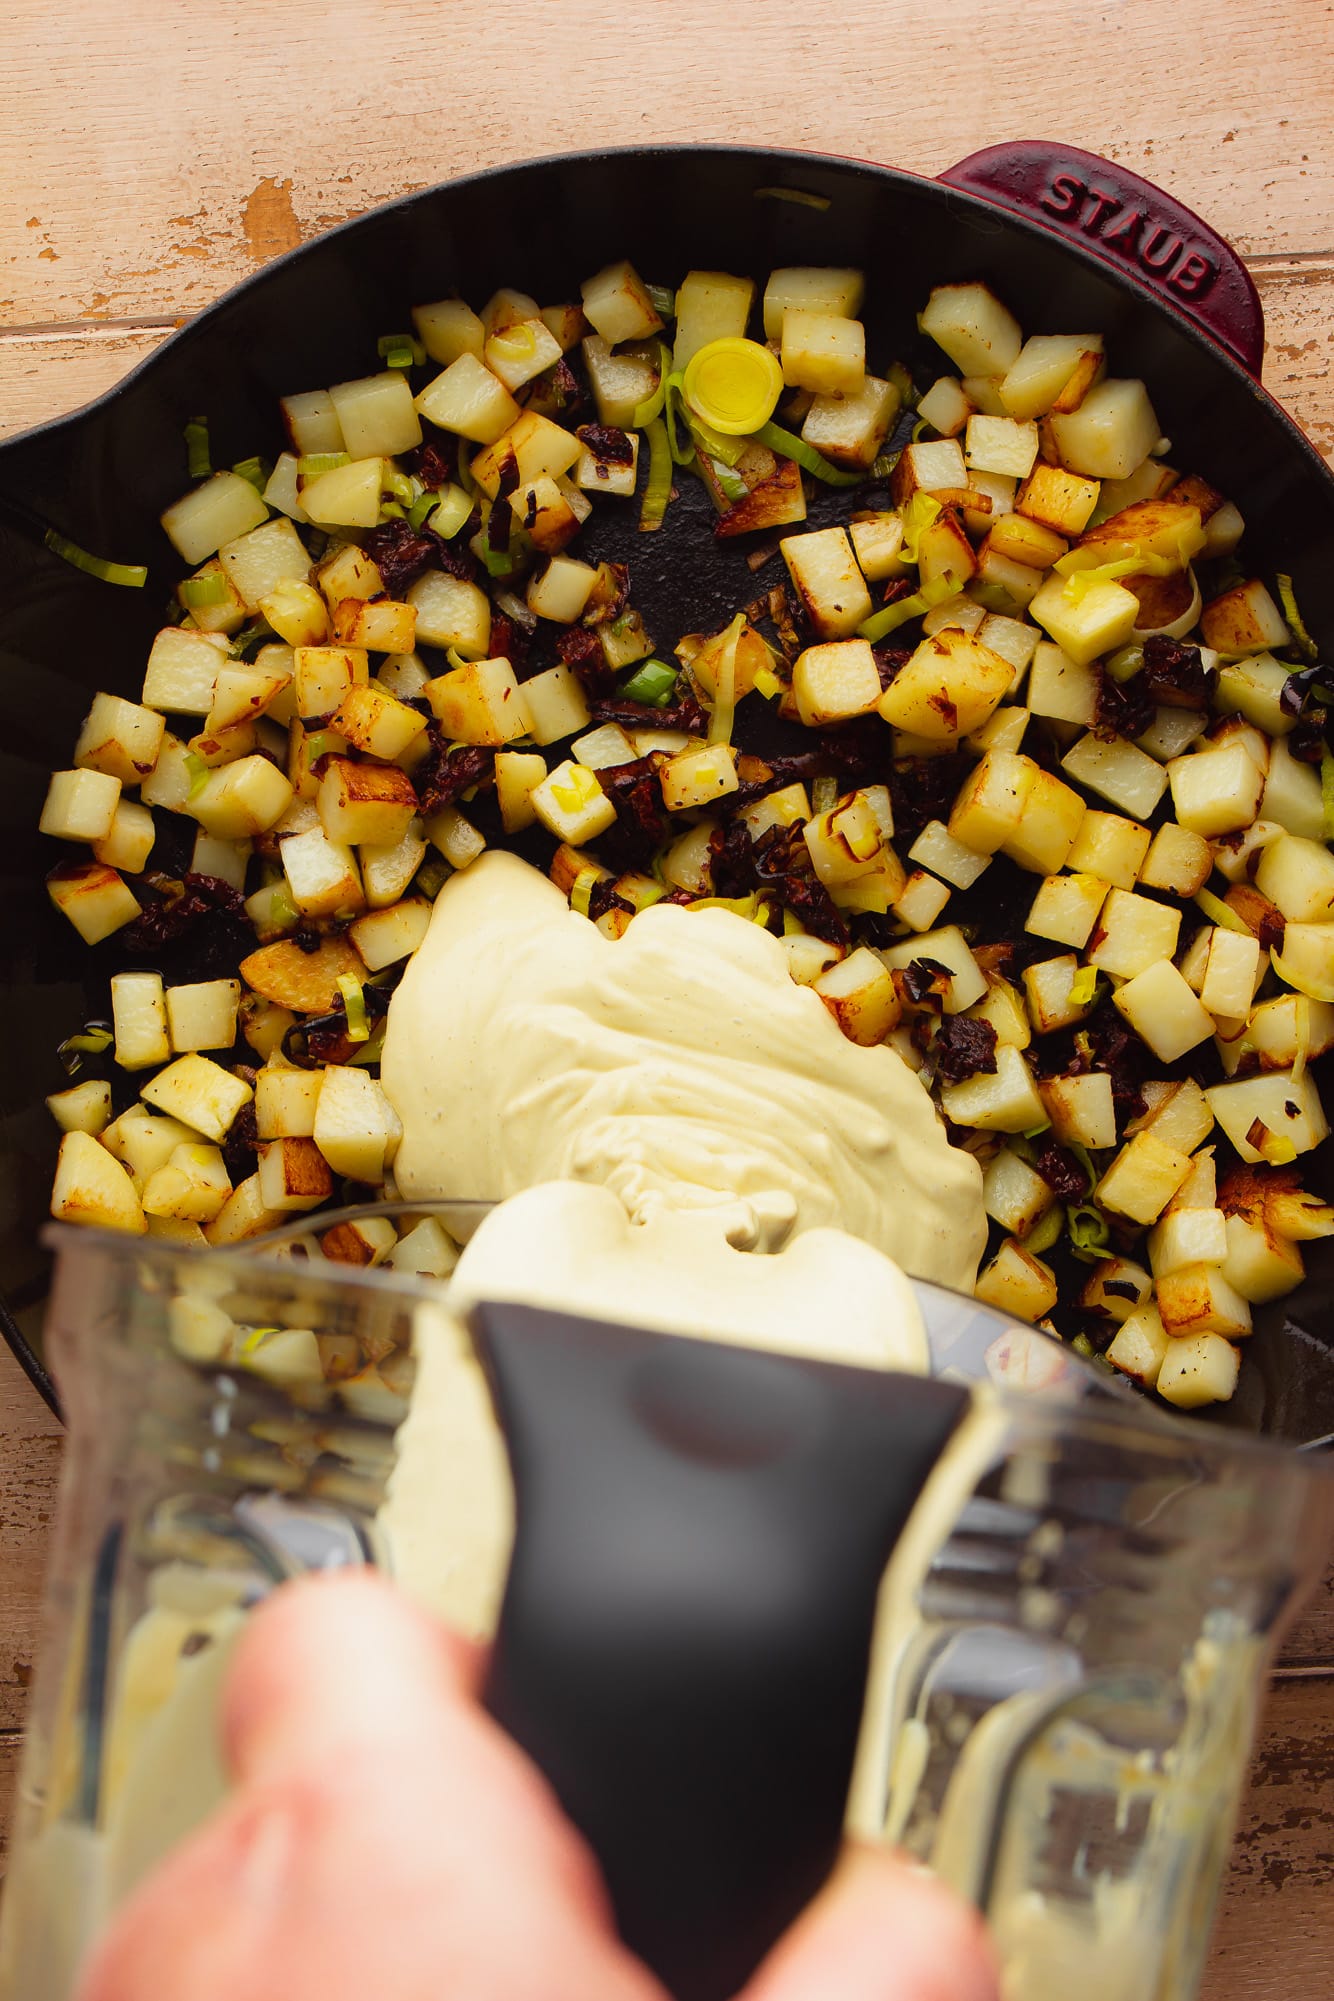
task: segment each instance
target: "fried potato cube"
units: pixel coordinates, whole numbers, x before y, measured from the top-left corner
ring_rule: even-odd
[[[311,557],[290,519],[281,515],[224,544],[218,552],[218,562],[248,612],[253,613],[284,584],[306,581],[311,569]]]
[[[537,817],[558,839],[576,846],[605,832],[616,820],[615,806],[600,784],[596,773],[568,759],[551,771],[546,779],[535,787],[530,796]]]
[[[765,339],[780,342],[788,308],[855,318],[860,309],[864,292],[864,275],[861,270],[848,267],[778,267],[770,272],[763,298],[762,314]],[[678,317],[682,309],[682,300],[678,294]]]
[[[718,744],[689,750],[665,762],[659,774],[664,804],[670,812],[709,805],[723,796],[738,789],[736,754],[730,745]]]
[[[909,850],[909,858],[931,871],[955,887],[966,889],[973,884],[989,864],[989,856],[976,852],[957,839],[941,821],[935,820],[928,823]]]
[[[1161,959],[1130,978],[1113,994],[1114,1004],[1138,1034],[1163,1061],[1173,1061],[1214,1034],[1214,1021],[1170,959]]]
[[[413,307],[412,318],[416,333],[430,358],[447,366],[461,354],[470,353],[481,357],[486,331],[481,318],[460,298],[451,297]]]
[[[112,1105],[110,1083],[103,1079],[91,1079],[45,1098],[45,1104],[62,1132],[78,1131],[96,1136],[104,1131],[111,1119]]]
[[[329,392],[342,431],[345,448],[354,460],[377,456],[392,457],[411,450],[421,442],[422,433],[406,374],[393,368],[376,374],[331,385]]]
[[[537,616],[562,624],[571,624],[582,616],[598,573],[590,564],[559,554],[552,556],[545,569],[530,580],[526,594],[527,605]]]
[[[1077,956],[1071,953],[1035,963],[1024,969],[1022,976],[1028,1008],[1034,1031],[1040,1035],[1075,1025],[1086,1018],[1094,1005],[1093,1001],[1082,1002],[1071,1000],[1071,987],[1081,969]]]
[[[268,831],[281,819],[294,798],[294,788],[287,776],[264,756],[254,755],[241,758],[211,772],[197,793],[188,802],[188,811],[210,835],[226,840],[243,840]]]
[[[1328,1135],[1329,1127],[1316,1087],[1309,1071],[1296,1078],[1290,1068],[1211,1087],[1203,1093],[1214,1116],[1243,1161],[1278,1163],[1315,1148]]]
[[[1142,1306],[1151,1305],[1152,1281],[1150,1273],[1141,1265],[1125,1257],[1113,1256],[1095,1262],[1079,1294],[1078,1303],[1084,1310],[1121,1324]]]
[[[957,439],[913,441],[905,446],[891,478],[891,494],[897,505],[902,506],[918,491],[929,494],[962,492],[969,490],[970,480],[962,447]]]
[[[1234,742],[1173,758],[1166,767],[1176,820],[1182,826],[1207,838],[1249,826],[1257,818],[1266,774],[1258,768],[1244,742]]]
[[[1227,1256],[1226,1216],[1216,1207],[1177,1207],[1173,1205],[1150,1231],[1148,1246],[1151,1268],[1156,1279],[1195,1265],[1213,1265],[1221,1268]]]
[[[334,611],[334,636],[340,643],[365,650],[400,654],[412,649],[415,639],[417,613],[415,605],[388,600],[367,602],[356,598],[339,602]]]
[[[898,1021],[901,1011],[892,976],[874,950],[861,946],[820,974],[811,984],[845,1035],[857,1044],[868,1047],[881,1042]]]
[[[872,613],[871,599],[845,530],[839,526],[784,538],[779,545],[794,586],[816,633],[823,639],[834,640],[848,637]]]
[[[1144,1225],[1155,1222],[1190,1171],[1190,1156],[1166,1145],[1146,1132],[1140,1132],[1124,1145],[1103,1175],[1095,1192],[1099,1204]]]
[[[1240,1352],[1220,1333],[1202,1333],[1171,1339],[1159,1372],[1156,1387],[1161,1397],[1181,1408],[1196,1408],[1209,1402],[1226,1401],[1234,1394],[1240,1366]]]
[[[216,980],[176,985],[166,990],[165,1002],[172,1049],[177,1053],[230,1048],[236,1039],[237,1016],[241,995],[240,981],[233,979]]]
[[[1084,665],[1126,643],[1138,622],[1140,604],[1132,592],[1108,577],[1078,585],[1059,574],[1051,574],[1029,602],[1030,614],[1047,632],[1052,640],[1077,664]]]
[[[957,1084],[945,1084],[940,1097],[946,1116],[956,1124],[1012,1133],[1021,1133],[1046,1124],[1046,1113],[1032,1071],[1024,1055],[1013,1046],[997,1044],[995,1074],[979,1073]]]
[[[1057,467],[1038,463],[1024,482],[1015,499],[1015,511],[1068,539],[1081,534],[1088,524],[1099,498],[1100,483]]]
[[[795,661],[792,674],[792,690],[801,722],[810,727],[871,712],[882,698],[879,673],[870,643],[863,639],[849,638],[803,649]]]
[[[261,1140],[313,1136],[316,1111],[324,1076],[324,1071],[266,1066],[258,1072],[255,1087],[255,1107],[257,1131]]]
[[[1080,795],[1052,774],[1039,768],[1034,774],[1020,822],[1006,837],[1001,850],[1022,867],[1043,875],[1052,875],[1064,864],[1081,825],[1086,808]]]
[[[947,885],[922,869],[909,874],[902,890],[891,906],[896,916],[915,931],[925,932],[937,923],[949,901],[951,892]]]
[[[432,679],[424,692],[448,737],[469,744],[499,746],[528,733],[532,723],[524,691],[520,687],[508,658],[499,657],[472,662]]]
[[[1255,885],[1292,923],[1319,923],[1334,916],[1334,855],[1325,843],[1285,833],[1265,848],[1256,870]]]
[[[1086,812],[1067,858],[1068,867],[1100,876],[1115,887],[1128,891],[1133,890],[1150,846],[1151,836],[1147,828],[1125,817],[1091,809]]]
[[[491,605],[478,585],[437,572],[427,572],[408,589],[407,600],[417,611],[415,643],[445,649],[452,647],[466,658],[484,658],[490,641]]]
[[[1200,621],[1201,636],[1206,645],[1225,655],[1258,653],[1289,644],[1291,637],[1286,622],[1265,585],[1259,579],[1251,579],[1211,600],[1203,609]]]
[[[1233,1340],[1251,1333],[1250,1305],[1226,1282],[1220,1267],[1200,1262],[1163,1273],[1156,1278],[1156,1301],[1167,1333],[1175,1337],[1214,1334]]]
[[[1012,664],[976,637],[948,627],[921,642],[878,699],[879,714],[894,727],[939,742],[949,742],[982,727],[1008,692],[1013,673]]]
[[[904,970],[916,958],[927,958],[946,968],[950,975],[949,988],[944,998],[944,1012],[953,1014],[965,1012],[987,992],[987,981],[958,925],[950,925],[897,943],[884,949],[881,956],[891,970]]]
[[[984,283],[967,283],[935,286],[918,321],[921,330],[937,343],[965,377],[1002,378],[1015,366],[1024,344],[1018,323]]]
[[[833,463],[855,469],[870,469],[898,414],[900,398],[897,388],[891,382],[866,374],[859,389],[833,395],[816,395],[803,423],[801,437]]]
[[[1103,366],[1103,335],[1031,335],[999,385],[1000,400],[1013,417],[1026,420],[1044,416],[1055,407],[1075,409]]]
[[[1063,1144],[1077,1143],[1089,1149],[1103,1149],[1115,1146],[1117,1138],[1114,1101],[1110,1074],[1092,1071],[1077,1075],[1057,1075],[1042,1081],[1039,1088],[1056,1139]]]
[[[351,844],[332,840],[321,826],[284,838],[279,852],[291,896],[299,911],[309,917],[354,915],[365,907],[364,894]]]
[[[271,1210],[262,1201],[258,1171],[237,1185],[214,1220],[203,1227],[206,1241],[215,1247],[244,1241],[266,1233],[286,1221],[286,1212]],[[260,1351],[256,1349],[246,1365],[255,1369],[255,1358]],[[286,1334],[307,1330],[282,1330]]]
[[[1025,921],[1024,929],[1032,935],[1080,949],[1087,943],[1110,886],[1106,880],[1087,873],[1048,875],[1039,886]]]
[[[147,1227],[140,1198],[126,1169],[91,1135],[82,1131],[69,1131],[61,1141],[50,1205],[51,1216],[66,1222],[88,1224],[142,1236]]]
[[[538,753],[502,751],[497,754],[495,762],[495,780],[497,797],[504,831],[515,834],[536,821],[536,810],[532,803],[532,792],[547,776],[546,760]]]
[[[495,499],[499,491],[502,477],[511,464],[518,467],[518,487],[529,486],[544,475],[554,480],[575,465],[582,449],[579,438],[536,412],[524,411],[496,441],[477,454],[471,469],[474,480],[490,498]]]
[[[1170,820],[1155,831],[1140,870],[1140,881],[1145,887],[1160,889],[1182,897],[1193,897],[1207,882],[1214,866],[1214,857],[1207,841],[1201,835]]]
[[[1143,381],[1105,378],[1085,394],[1077,408],[1069,412],[1053,411],[1048,421],[1061,464],[1069,470],[1099,480],[1125,478],[1150,454],[1162,431]]]
[[[468,867],[486,848],[486,839],[472,822],[456,807],[445,807],[427,823],[426,831],[429,838],[444,858],[458,872]]]
[[[663,323],[654,306],[646,285],[629,260],[621,260],[605,267],[581,284],[583,314],[597,334],[613,346],[624,341],[642,340],[660,331]]]
[[[193,1140],[175,1147],[167,1162],[147,1178],[141,1199],[146,1215],[197,1223],[213,1221],[231,1195],[232,1185],[219,1147]]]
[[[284,1136],[260,1145],[258,1170],[260,1198],[267,1209],[284,1213],[305,1211],[316,1207],[333,1193],[333,1183],[329,1164],[311,1136]]]
[[[52,902],[69,920],[87,944],[96,944],[138,917],[141,906],[131,890],[114,868],[97,861],[81,864],[60,864],[46,876],[47,889]]]
[[[314,1141],[335,1175],[375,1185],[381,1182],[403,1133],[401,1124],[381,1086],[364,1070],[343,1066],[326,1066],[316,1113]]]
[[[1058,1289],[1054,1273],[1043,1261],[1027,1252],[1011,1237],[1002,1242],[996,1255],[980,1274],[974,1288],[974,1297],[1010,1317],[1032,1324],[1041,1319],[1057,1303]]]
[[[370,556],[355,543],[345,543],[337,548],[318,565],[315,575],[319,590],[330,608],[348,598],[356,598],[368,601],[384,595],[385,587],[381,572]]]
[[[423,941],[430,924],[431,906],[422,896],[405,899],[387,908],[377,910],[357,920],[349,928],[349,932],[369,971],[375,972],[411,955]]]
[[[162,526],[183,561],[193,567],[213,556],[224,542],[228,542],[263,523],[268,517],[267,506],[253,485],[235,472],[221,470],[166,509],[160,517]]]
[[[917,416],[943,437],[956,437],[965,427],[973,408],[959,380],[950,376],[940,376],[918,400]]]
[[[416,398],[415,410],[438,428],[451,431],[485,447],[495,443],[517,420],[521,411],[507,387],[484,363],[479,354],[464,349],[446,367]]]
[[[1032,471],[1039,449],[1038,427],[1035,423],[1018,421],[1010,416],[992,416],[979,412],[969,418],[966,431],[965,452],[968,467],[983,471],[1024,479]]]
[[[98,769],[75,769],[53,773],[50,779],[39,823],[40,832],[56,838],[90,842],[104,839],[110,834],[121,792],[120,779]]]
[[[1112,889],[1100,914],[1098,934],[1088,954],[1089,962],[1120,978],[1130,979],[1162,960],[1171,960],[1176,950],[1182,913],[1134,892]]]
[[[625,437],[630,451],[629,461],[602,456],[589,441],[590,433],[582,426],[579,432],[581,451],[574,469],[574,480],[584,491],[628,498],[634,495],[637,483],[640,445],[640,433],[634,432]]]
[[[948,831],[954,839],[977,854],[989,856],[1000,850],[1021,824],[1038,768],[1032,760],[1015,752],[993,751],[986,753],[957,796],[948,822]]]
[[[862,390],[866,374],[865,328],[860,320],[790,305],[785,312],[780,340],[783,377],[789,385],[810,390],[817,395],[856,395]]]
[[[1022,1240],[1051,1207],[1055,1197],[1049,1184],[1018,1154],[1008,1147],[1001,1147],[983,1173],[983,1200],[985,1211],[1013,1237]]]
[[[649,345],[613,352],[600,336],[591,333],[582,342],[583,357],[601,423],[619,429],[632,428],[635,410],[653,395],[658,385],[659,374],[656,349]]]
[[[1171,1340],[1155,1307],[1149,1303],[1128,1315],[1106,1352],[1107,1359],[1123,1373],[1150,1389],[1155,1386]]]
[[[425,717],[374,682],[352,684],[331,719],[333,727],[347,743],[371,756],[392,763],[421,737],[427,726]]]
[[[328,529],[348,528],[363,529],[373,527],[378,522],[386,475],[386,462],[380,456],[350,461],[305,481],[300,488],[301,503],[311,522]]]
[[[1078,783],[1100,794],[1128,815],[1142,821],[1150,817],[1169,782],[1163,767],[1133,744],[1121,740],[1105,744],[1090,732],[1079,740],[1062,759],[1062,768]]]
[[[222,1141],[243,1106],[254,1096],[250,1085],[206,1056],[191,1053],[180,1057],[147,1082],[141,1094],[145,1102],[215,1142]]]
[[[1235,1018],[1248,1015],[1260,979],[1268,967],[1257,938],[1214,926],[1209,939],[1209,949],[1200,996],[1201,1005],[1212,1015]]]
[[[114,1056],[119,1067],[130,1071],[147,1068],[167,1061],[173,1051],[169,1036],[163,979],[156,972],[128,972],[112,976],[110,987],[115,1035]]]
[[[347,846],[372,845],[393,846],[404,838],[417,809],[417,796],[410,780],[399,768],[331,756],[326,760],[315,800],[321,826],[330,841]]]
[[[74,766],[113,776],[124,785],[136,784],[151,772],[162,746],[165,728],[163,716],[151,708],[105,692],[96,695],[81,728],[74,752]]]
[[[1225,1217],[1225,1253],[1221,1261],[1223,1279],[1243,1299],[1254,1304],[1266,1303],[1295,1289],[1305,1276],[1304,1260],[1296,1244],[1274,1233],[1266,1222],[1231,1213]]]

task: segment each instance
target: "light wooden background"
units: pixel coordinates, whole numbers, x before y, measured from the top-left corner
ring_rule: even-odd
[[[1334,458],[1334,3],[1314,0],[1030,0],[1006,11],[985,0],[848,0],[822,9],[794,0],[490,0],[485,7],[378,0],[91,0],[11,0],[0,34],[0,432],[21,429],[99,395],[179,323],[274,254],[379,201],[474,167],[566,149],[677,139],[789,145],[879,159],[929,174],[1007,135],[1062,138],[1157,178],[1231,238],[1252,265],[1268,318],[1267,384]],[[1305,1669],[1276,1683],[1211,1963],[1207,2001],[1276,2001],[1334,1993],[1334,1620],[1328,1609],[1297,1637]],[[57,1430],[8,1357],[0,1354],[0,1826],[13,1779],[59,1454]]]

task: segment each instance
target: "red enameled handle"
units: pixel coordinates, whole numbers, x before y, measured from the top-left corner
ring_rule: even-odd
[[[1242,260],[1226,240],[1178,200],[1124,167],[1057,141],[1021,140],[990,147],[971,155],[939,176],[943,183],[984,198],[1081,243],[1088,250],[1191,318],[1198,328],[1259,379],[1264,348],[1263,312],[1256,289]]]

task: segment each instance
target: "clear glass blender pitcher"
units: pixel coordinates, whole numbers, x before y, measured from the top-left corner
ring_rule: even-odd
[[[1158,1415],[1043,1336],[937,1288],[918,1286],[935,1377],[889,1376],[498,1305],[453,1314],[438,1229],[432,1276],[328,1262],[312,1236],[217,1253],[63,1227],[48,1337],[70,1424],[0,1951],[2,2001],[68,2001],[87,1944],[148,1869],[226,1790],[212,1731],[217,1694],[247,1612],[288,1575],[342,1563],[383,1562],[438,1610],[494,1639],[489,1703],[542,1764],[603,1863],[622,1930],[684,2001],[729,1994],[826,1871],[843,1832],[902,1845],[972,1898],[991,1920],[1012,2001],[1080,1991],[1092,2001],[1186,2001],[1195,1992],[1272,1644],[1323,1560],[1334,1514],[1334,1479],[1316,1460]],[[456,1204],[433,1219],[456,1242],[471,1234],[483,1205]],[[420,1366],[418,1404],[396,1447]]]

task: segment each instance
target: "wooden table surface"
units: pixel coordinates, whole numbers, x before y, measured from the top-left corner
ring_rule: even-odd
[[[566,0],[559,8],[524,0],[404,8],[401,0],[123,0],[112,10],[88,1],[10,0],[9,29],[0,29],[0,431],[21,429],[99,395],[179,323],[273,255],[377,202],[475,167],[569,149],[680,139],[788,145],[887,161],[928,174],[1007,136],[1054,137],[1120,161],[1171,188],[1246,255],[1268,317],[1265,382],[1334,458],[1334,137],[1334,7],[1329,0],[1032,0],[1007,14],[982,0],[848,0],[820,11],[791,0]],[[1334,1992],[1334,1599],[1311,1615],[1292,1645],[1302,1665],[1275,1681],[1210,1965],[1207,2001],[1269,2001]],[[0,1828],[12,1788],[60,1450],[58,1430],[8,1356],[0,1352]]]

